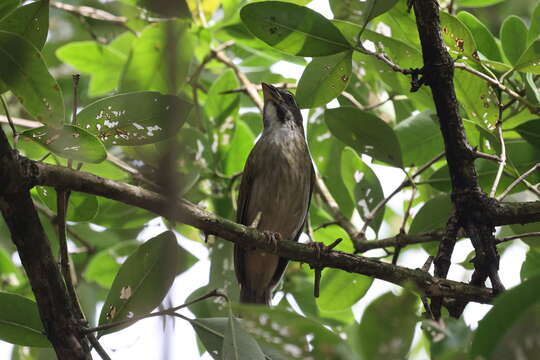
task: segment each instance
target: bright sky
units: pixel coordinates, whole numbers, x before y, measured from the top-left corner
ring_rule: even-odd
[[[176,318],[167,320],[165,328],[168,336],[164,336],[163,318],[152,318],[138,322],[134,325],[115,334],[107,335],[100,341],[113,360],[133,360],[142,359],[146,360],[199,359],[196,339],[193,329],[186,321]],[[191,252],[201,260],[189,270],[177,278],[170,293],[171,304],[176,305],[184,303],[188,295],[201,286],[207,284],[210,264],[207,258],[208,252],[203,245],[184,239],[179,239],[180,244]],[[522,262],[525,256],[526,246],[519,242],[510,246],[501,258],[501,280],[508,288],[519,283],[519,268],[514,265]],[[404,177],[401,171],[384,166],[372,165],[382,181],[384,193],[388,195],[400,184]],[[365,308],[373,299],[383,293],[391,290],[396,291],[398,287],[382,281],[375,281],[366,295],[354,308],[355,317],[359,320]],[[421,267],[428,255],[422,250],[406,251],[400,258],[399,264],[413,268]],[[490,307],[486,305],[470,304],[464,314],[467,324],[476,327],[478,321],[483,317]],[[285,62],[280,62],[273,67],[274,72],[279,72],[286,77],[298,79],[302,73],[303,67]],[[458,245],[452,259],[453,263],[463,261],[472,248],[468,242],[461,241]],[[332,15],[327,0],[315,0],[308,6],[331,19]],[[165,230],[162,224],[157,222],[141,235],[141,240],[146,240]],[[403,213],[402,206],[404,199],[410,196],[406,192],[393,198],[389,204],[397,213]],[[448,277],[459,281],[468,281],[462,268],[453,266]],[[6,358],[11,352],[12,345],[0,341],[0,358]],[[170,354],[165,354],[162,349],[167,347],[163,339],[168,339],[170,343]],[[210,355],[204,355],[201,359],[211,359]],[[94,359],[101,358],[94,352]],[[336,106],[338,102],[333,102],[330,107]],[[186,310],[183,314],[191,316]],[[305,119],[308,113],[304,113]]]

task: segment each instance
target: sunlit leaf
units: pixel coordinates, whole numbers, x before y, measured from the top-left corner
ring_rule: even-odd
[[[499,47],[496,42],[494,37],[487,27],[477,18],[472,14],[466,11],[462,11],[458,13],[457,17],[461,22],[467,26],[475,40],[478,50],[487,58],[495,61],[502,62],[502,56]]]
[[[526,25],[522,19],[516,16],[508,16],[503,23],[500,32],[501,44],[505,54],[511,64],[515,64],[527,47],[527,36],[528,30]]]
[[[187,31],[189,25],[187,21],[171,20],[149,25],[143,30],[138,38],[133,41],[131,52],[123,73],[120,84],[120,90],[124,92],[139,91],[156,91],[166,94],[177,94],[179,88],[184,84],[193,53],[193,42],[192,35]]]
[[[352,52],[349,51],[328,56],[315,58],[306,68],[299,82],[296,94],[296,98],[300,108],[312,108],[324,105],[339,95],[346,87],[350,79],[352,68]]]
[[[302,56],[324,56],[346,51],[352,48],[336,27],[327,19],[318,13],[306,7],[278,1],[265,1],[248,4],[241,9],[240,14],[243,22],[249,30],[257,37],[275,48],[288,54]]]
[[[98,211],[98,201],[96,196],[94,195],[78,192],[71,192],[70,195],[68,205],[68,209],[65,220],[77,222],[83,222],[92,220]],[[57,193],[55,189],[50,187],[41,186],[36,188],[36,191],[40,199],[53,213],[57,214]]]

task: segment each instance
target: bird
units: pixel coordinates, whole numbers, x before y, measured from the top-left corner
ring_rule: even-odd
[[[302,115],[293,95],[289,91],[275,87],[266,83],[262,83],[264,101],[263,112],[263,130],[259,139],[248,156],[242,176],[237,203],[237,222],[244,225],[254,227],[263,232],[269,241],[275,243],[283,239],[298,241],[307,219],[314,183],[315,175],[312,161],[304,131]],[[240,303],[270,305],[273,290],[279,282],[288,264],[289,260],[253,247],[244,248],[235,244],[234,255],[235,273],[240,286]]]

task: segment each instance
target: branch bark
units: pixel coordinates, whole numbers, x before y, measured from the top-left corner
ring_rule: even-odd
[[[491,290],[448,280],[435,278],[424,272],[393,265],[364,257],[335,251],[319,254],[314,247],[289,241],[278,242],[277,246],[268,243],[264,235],[254,229],[246,227],[215,215],[185,200],[178,201],[175,217],[176,220],[195,227],[209,234],[215,235],[243,246],[255,246],[265,251],[276,253],[287,258],[319,267],[329,267],[370,276],[401,285],[408,283],[414,284],[421,293],[428,296],[441,296],[455,298],[467,301],[490,302],[492,295]],[[170,202],[165,196],[139,187],[102,178],[95,175],[62,167],[35,162],[31,162],[28,174],[32,174],[31,185],[59,186],[64,188],[105,197],[145,209],[159,215],[167,215],[165,210]]]
[[[47,336],[54,348],[59,360],[91,360],[90,350],[85,337],[80,328],[79,319],[72,310],[70,300],[61,274],[49,246],[48,241],[29,193],[32,172],[35,168],[30,161],[19,156],[16,151],[12,150],[2,129],[0,127],[0,209],[10,231],[12,239],[17,248],[20,258],[28,277],[37,302],[40,315]]]

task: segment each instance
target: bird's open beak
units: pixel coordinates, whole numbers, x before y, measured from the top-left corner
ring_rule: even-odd
[[[275,102],[280,103],[282,102],[281,95],[280,97],[279,93],[275,87],[269,84],[263,82],[261,85],[263,90],[264,102],[271,100]]]

